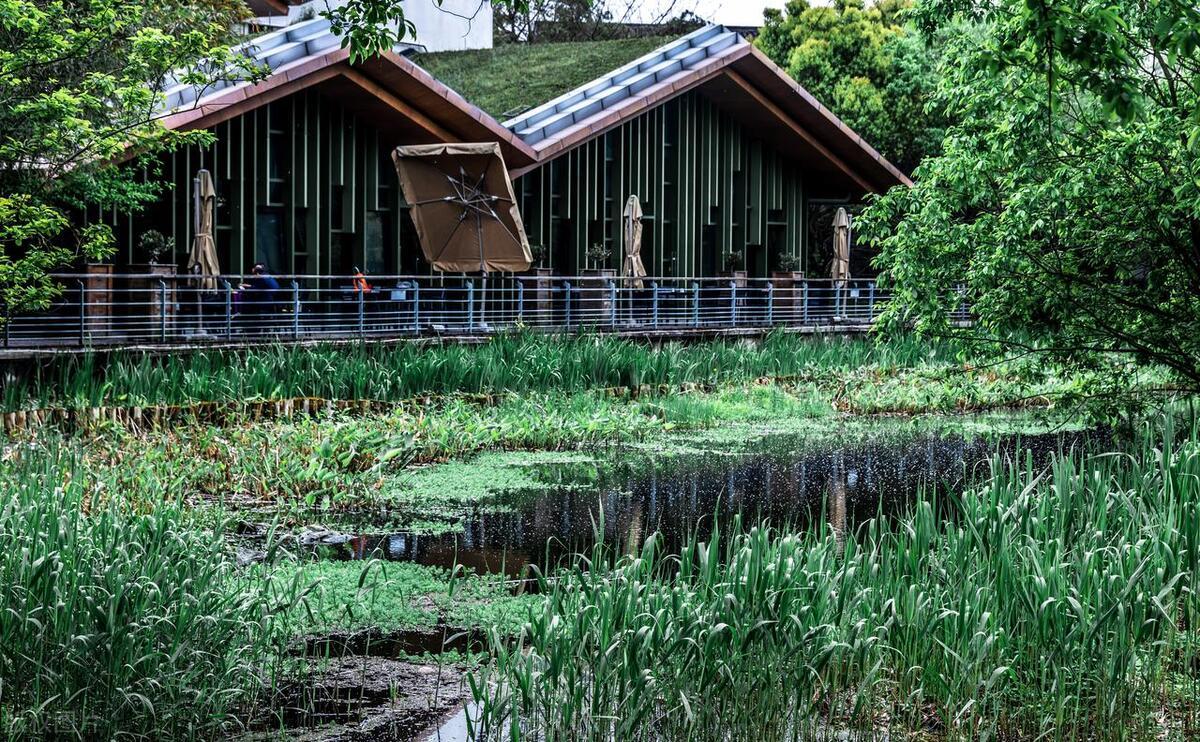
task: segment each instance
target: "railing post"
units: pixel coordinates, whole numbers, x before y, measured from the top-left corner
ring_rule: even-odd
[[[616,283],[612,278],[608,279],[609,299],[609,312],[610,326],[615,329],[617,325],[617,292]]]
[[[167,338],[167,320],[166,303],[167,289],[165,281],[159,279],[159,322],[160,326],[159,330],[160,342],[165,343]]]
[[[766,292],[767,303],[766,326],[774,326],[774,292],[775,286],[773,281],[768,281]]]
[[[569,331],[571,325],[572,303],[572,284],[568,281],[564,281],[565,301],[565,328]]]
[[[418,282],[414,281],[413,284],[413,316],[414,332],[418,334],[420,333],[420,286]]]
[[[700,283],[697,281],[692,281],[692,304],[691,308],[692,312],[692,323],[693,327],[699,327],[700,291]]]
[[[3,344],[5,348],[9,348],[11,340],[10,336],[11,318],[12,320],[9,304],[5,301],[4,308],[4,321]]]
[[[652,326],[657,328],[659,324],[659,284],[655,281],[651,281],[652,299]]]
[[[802,324],[806,326],[809,322],[809,284],[807,280],[802,283]]]
[[[524,281],[521,277],[516,278],[517,294],[517,317],[518,323],[524,324],[525,305],[524,288]]]
[[[870,281],[868,284],[868,320],[873,322],[874,316],[875,295],[876,285],[875,281]]]
[[[299,284],[294,278],[291,282],[292,290],[292,307],[293,311],[292,322],[292,332],[294,338],[298,338],[300,334],[300,309]]]
[[[224,317],[225,323],[225,337],[231,337],[232,327],[232,287],[228,280],[222,279],[225,290],[225,297],[224,301],[225,307],[225,313]]]
[[[86,330],[87,314],[86,308],[87,302],[87,287],[85,281],[79,281],[80,301],[78,314],[79,322],[79,336],[78,338],[80,347],[84,347],[87,343],[87,334]]]
[[[474,285],[473,280],[468,279],[466,283],[467,319],[467,323],[468,331],[473,331],[475,323],[474,300]]]
[[[360,285],[356,285],[357,289],[356,293],[357,301],[357,332],[360,337],[365,334],[365,292]]]
[[[737,304],[738,296],[736,279],[729,282],[730,294],[730,308],[731,326],[736,327],[737,323]]]

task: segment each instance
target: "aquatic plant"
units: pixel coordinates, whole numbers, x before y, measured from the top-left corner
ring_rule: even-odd
[[[603,335],[563,337],[523,333],[500,335],[481,346],[412,344],[297,347],[279,345],[240,352],[219,350],[167,355],[116,353],[104,362],[94,355],[61,359],[36,367],[4,384],[2,403],[5,411],[51,406],[76,408],[106,405],[127,406],[309,397],[343,400],[400,401],[427,394],[571,391],[650,384],[723,383],[765,376],[787,376],[869,366],[885,370],[951,360],[954,349],[909,338],[896,338],[881,342],[864,338],[827,337],[815,338],[777,332],[756,343],[737,340],[652,344]]]
[[[472,729],[479,739],[696,739],[819,739],[845,732],[870,736],[906,729],[956,739],[1102,739],[1186,736],[1200,720],[1200,599],[1195,590],[1200,561],[1200,431],[1193,429],[1178,446],[1170,426],[1157,440],[1151,433],[1131,455],[1063,455],[1044,471],[1025,464],[996,465],[990,480],[958,498],[951,512],[925,497],[900,521],[877,518],[852,534],[735,527],[732,537],[692,543],[677,555],[663,555],[652,538],[637,555],[619,557],[601,547],[541,585],[548,602],[528,620],[515,643],[493,631],[492,658],[469,679],[480,710]]]
[[[117,492],[128,502],[150,503],[167,496],[241,507],[259,504],[306,509],[360,509],[373,504],[405,505],[433,517],[458,512],[470,495],[466,485],[447,483],[437,492],[410,485],[412,463],[439,462],[485,450],[555,450],[651,439],[672,430],[706,428],[717,424],[830,414],[811,400],[775,386],[732,387],[715,392],[629,400],[594,394],[532,394],[505,396],[489,407],[450,397],[439,404],[355,418],[345,414],[231,426],[193,424],[137,433],[120,426],[101,428],[86,436],[66,437],[48,430],[39,437],[79,449],[86,465],[78,477],[89,492],[102,485],[102,494]]]
[[[208,738],[239,726],[236,715],[269,691],[277,649],[284,636],[281,617],[303,594],[298,582],[252,578],[236,570],[218,534],[196,530],[176,501],[160,501],[143,513],[113,497],[93,498],[85,491],[79,458],[67,448],[7,448],[0,476],[0,618],[0,736],[10,739]]]

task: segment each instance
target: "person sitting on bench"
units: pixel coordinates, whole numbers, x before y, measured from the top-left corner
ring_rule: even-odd
[[[280,311],[279,300],[280,286],[276,278],[270,274],[264,263],[257,263],[253,266],[251,278],[242,286],[246,293],[246,298],[245,302],[251,313],[258,314],[271,314]]]

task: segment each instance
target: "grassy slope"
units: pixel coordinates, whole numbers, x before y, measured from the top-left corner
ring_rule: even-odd
[[[415,61],[435,77],[493,116],[503,118],[507,112],[534,107],[602,75],[657,48],[671,40],[665,36],[632,39],[536,44],[509,44],[490,49],[420,55]]]

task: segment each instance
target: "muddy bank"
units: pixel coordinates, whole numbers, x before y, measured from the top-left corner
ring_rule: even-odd
[[[242,742],[263,742],[280,739],[314,742],[404,742],[427,739],[446,720],[459,712],[470,696],[462,670],[454,665],[422,664],[384,657],[351,655],[314,663],[309,676],[283,690],[283,698],[271,715],[255,724],[255,731],[242,737]]]

